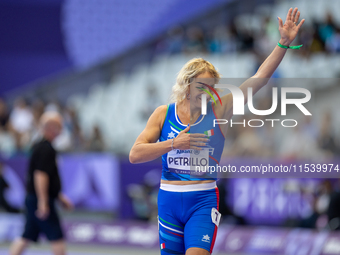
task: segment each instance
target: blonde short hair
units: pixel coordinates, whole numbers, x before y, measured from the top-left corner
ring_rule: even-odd
[[[219,79],[221,76],[214,66],[208,61],[201,58],[193,58],[184,65],[178,74],[176,81],[176,83],[172,88],[172,94],[170,98],[170,102],[175,102],[179,103],[185,99],[187,91],[191,81],[191,79],[195,78],[199,75],[206,72],[210,73],[213,77]]]

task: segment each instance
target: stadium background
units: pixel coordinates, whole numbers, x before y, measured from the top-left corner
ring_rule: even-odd
[[[296,1],[272,0],[195,0],[147,0],[143,1],[131,0],[0,0],[0,6],[0,118],[1,192],[8,204],[2,202],[0,214],[0,254],[6,254],[10,242],[21,233],[23,221],[21,212],[25,193],[24,184],[28,150],[37,137],[37,120],[44,111],[59,111],[65,117],[64,130],[55,145],[61,153],[59,162],[64,191],[76,205],[76,210],[70,213],[62,212],[71,254],[158,254],[157,212],[156,203],[161,167],[159,160],[141,165],[131,165],[128,161],[128,152],[153,110],[159,105],[167,103],[177,73],[187,60],[199,56],[211,61],[225,78],[247,78],[254,74],[259,65],[275,46],[279,38],[277,16],[284,18],[289,7],[298,7],[306,21],[294,44],[304,44],[300,51],[288,52],[275,74],[275,78],[316,78],[322,81],[305,86],[318,98],[318,118],[304,118],[300,120],[301,128],[291,130],[290,140],[283,140],[270,133],[249,129],[236,129],[227,136],[223,159],[249,162],[256,158],[286,161],[308,160],[325,155],[339,163],[340,145],[339,86],[337,82],[340,72],[340,0],[300,0]],[[223,218],[215,248],[216,254],[340,254],[340,234],[333,230],[339,228],[340,205],[338,201],[340,184],[337,179],[222,179],[219,183]],[[48,248],[43,242],[25,254],[48,254]],[[261,93],[258,100],[265,102],[268,94]]]

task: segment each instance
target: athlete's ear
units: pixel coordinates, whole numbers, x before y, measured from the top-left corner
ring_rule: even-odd
[[[190,88],[188,87],[187,91],[186,91],[186,98],[187,100],[190,100]],[[190,85],[189,85],[190,86]]]

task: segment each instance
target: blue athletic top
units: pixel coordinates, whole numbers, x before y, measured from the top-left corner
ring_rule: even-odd
[[[204,168],[209,172],[207,167],[212,165],[216,167],[219,163],[223,149],[225,139],[218,124],[213,127],[213,120],[218,118],[215,115],[212,103],[207,104],[207,115],[201,115],[195,123],[191,125],[189,133],[202,133],[207,135],[210,140],[205,147],[202,147],[202,150],[183,150],[175,149],[167,153],[162,156],[162,180],[179,180],[183,181],[200,180],[209,180],[213,179],[216,180],[216,173],[213,174],[204,172]],[[160,141],[164,141],[175,138],[179,133],[180,131],[184,130],[187,126],[183,124],[178,117],[176,110],[176,103],[168,105],[167,112],[159,140]]]

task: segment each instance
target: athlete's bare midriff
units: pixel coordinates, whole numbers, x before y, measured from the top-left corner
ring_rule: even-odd
[[[175,181],[161,180],[161,183],[165,184],[180,185],[188,185],[197,184],[208,183],[215,182],[215,180],[210,180],[194,181]]]

